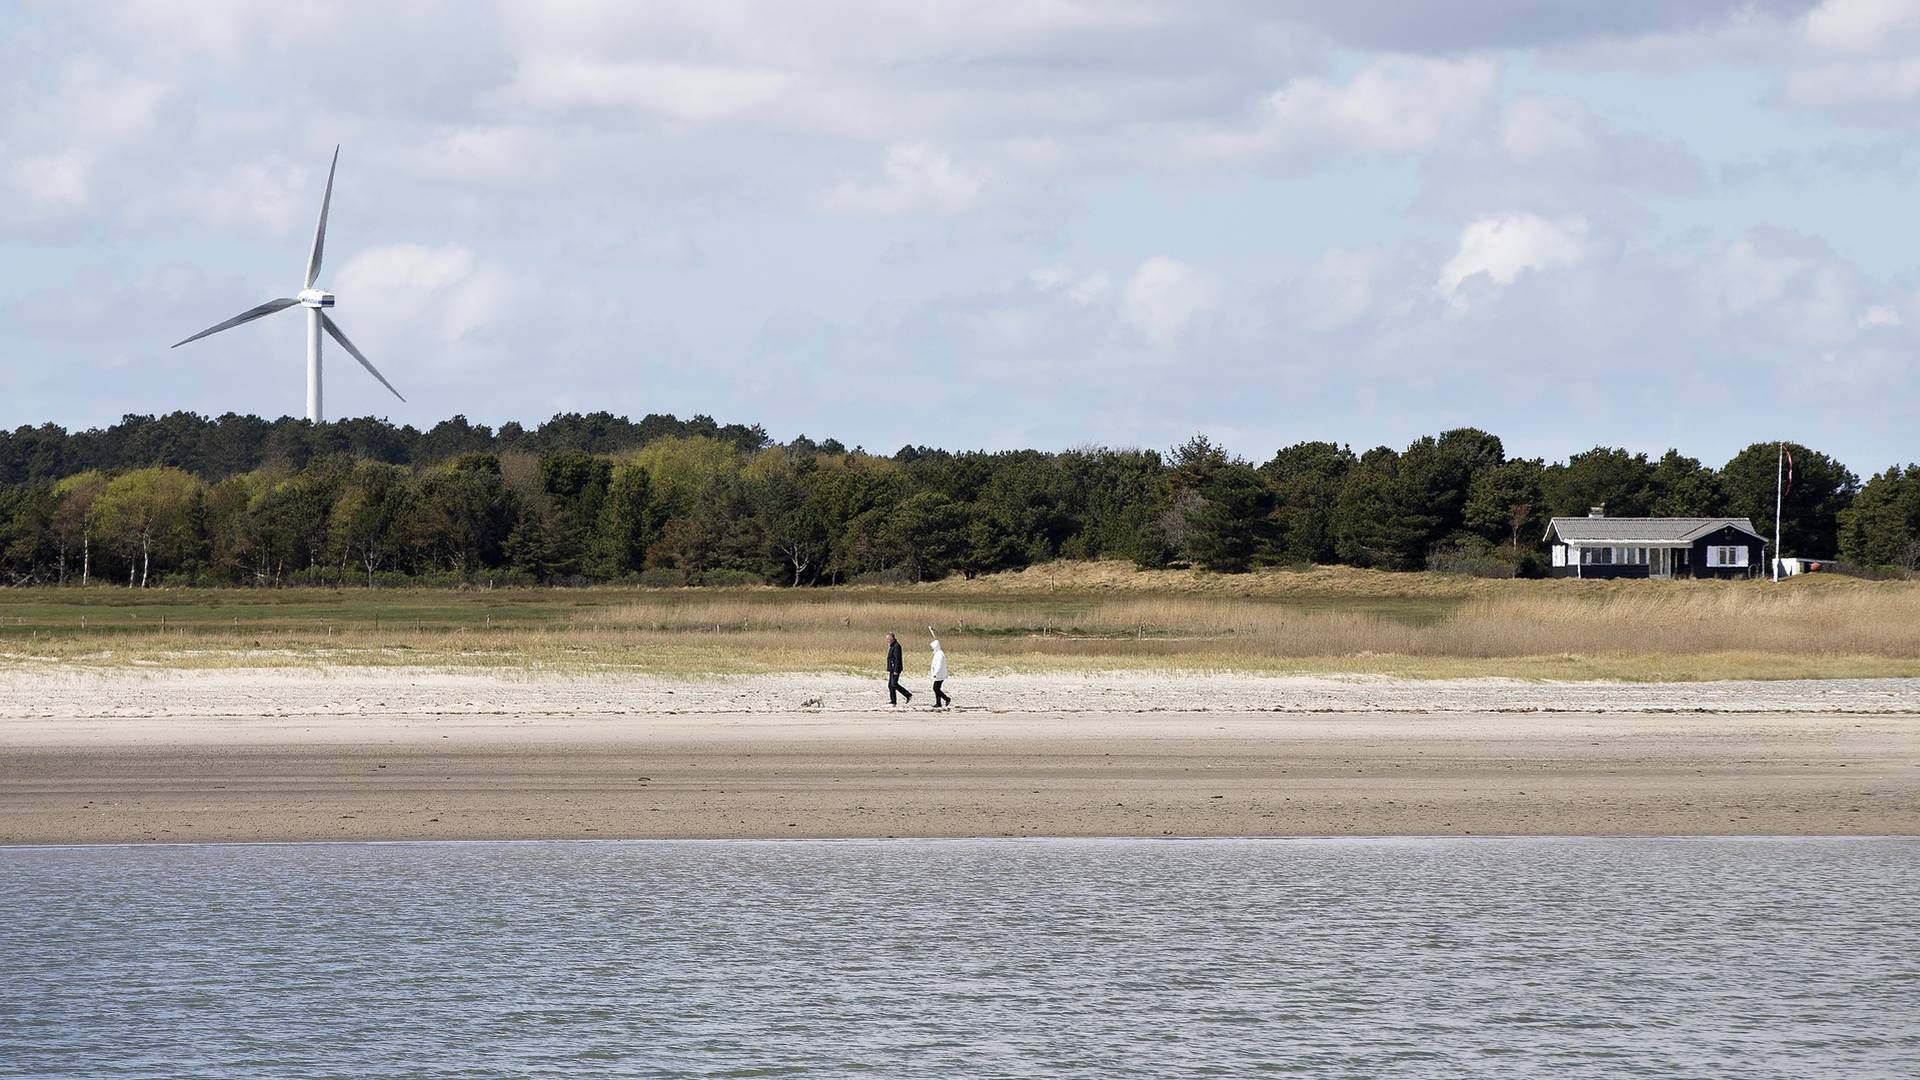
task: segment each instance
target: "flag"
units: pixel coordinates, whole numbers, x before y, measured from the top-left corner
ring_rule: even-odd
[[[1793,484],[1793,459],[1790,451],[1784,451],[1785,455],[1786,470],[1785,475],[1785,492],[1790,494]]]

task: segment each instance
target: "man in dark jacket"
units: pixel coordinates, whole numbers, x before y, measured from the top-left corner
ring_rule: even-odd
[[[902,649],[894,634],[889,632],[887,661],[889,704],[894,705],[898,704],[896,695],[904,695],[909,705],[913,696],[911,691],[900,685],[899,678],[904,669]]]

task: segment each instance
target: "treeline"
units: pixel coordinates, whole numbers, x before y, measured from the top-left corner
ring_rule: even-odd
[[[1499,437],[1469,428],[1358,454],[1329,442],[1300,442],[1255,465],[1198,436],[1169,451],[1103,449],[958,453],[911,446],[887,457],[803,437],[773,444],[761,428],[652,415],[637,423],[604,414],[558,416],[530,432],[510,423],[497,432],[456,418],[425,432],[369,420],[325,424],[177,414],[81,433],[22,427],[0,440],[0,581],[15,584],[91,582],[243,585],[636,582],[654,584],[900,582],[1011,569],[1057,558],[1124,558],[1143,566],[1196,566],[1227,573],[1270,564],[1339,563],[1396,570],[1431,568],[1501,575],[1542,574],[1545,521],[1604,503],[1610,515],[1743,516],[1772,531],[1776,444],[1754,444],[1717,469],[1672,450],[1659,459],[1603,446],[1557,462],[1507,457]],[[1911,569],[1920,559],[1920,467],[1893,468],[1865,482],[1819,451],[1792,445],[1796,478],[1783,507],[1785,552]]]
[[[770,444],[763,427],[720,424],[703,414],[686,421],[656,413],[635,421],[604,412],[559,414],[530,431],[513,421],[495,430],[457,415],[425,431],[372,418],[351,419],[317,425],[287,416],[273,421],[230,413],[215,419],[178,411],[161,417],[130,415],[108,428],[71,433],[53,423],[0,433],[0,484],[12,485],[59,479],[88,470],[118,472],[157,465],[174,466],[210,482],[271,465],[296,470],[334,456],[404,465],[431,464],[467,454],[574,450],[613,455],[667,437],[706,437],[752,452]]]

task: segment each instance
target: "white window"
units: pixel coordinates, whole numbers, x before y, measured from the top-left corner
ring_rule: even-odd
[[[1567,553],[1568,549],[1567,545],[1561,544],[1555,544],[1552,550],[1552,565],[1558,567],[1567,565]]]
[[[1613,549],[1609,547],[1582,548],[1582,563],[1588,565],[1610,565],[1613,561]]]
[[[1707,566],[1712,567],[1743,568],[1749,566],[1749,549],[1744,545],[1713,545],[1707,549]]]

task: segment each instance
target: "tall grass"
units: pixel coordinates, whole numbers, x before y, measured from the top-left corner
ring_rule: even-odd
[[[169,593],[135,601],[123,589],[97,605],[77,591],[0,592],[0,662],[233,666],[267,664],[414,664],[532,670],[706,673],[812,670],[870,671],[879,666],[887,631],[899,633],[912,655],[924,656],[927,624],[937,626],[958,673],[1116,668],[1647,678],[1920,674],[1920,588],[1910,584],[1798,580],[1785,584],[1685,582],[1450,582],[1435,575],[1384,575],[1399,595],[1362,589],[1377,578],[1343,573],[1305,586],[1279,573],[1228,578],[1187,574],[1184,589],[1110,588],[1081,579],[1051,590],[1027,587],[1030,571],[1016,584],[989,581],[893,590],[584,590],[490,595],[299,591],[277,604],[271,594]]]

